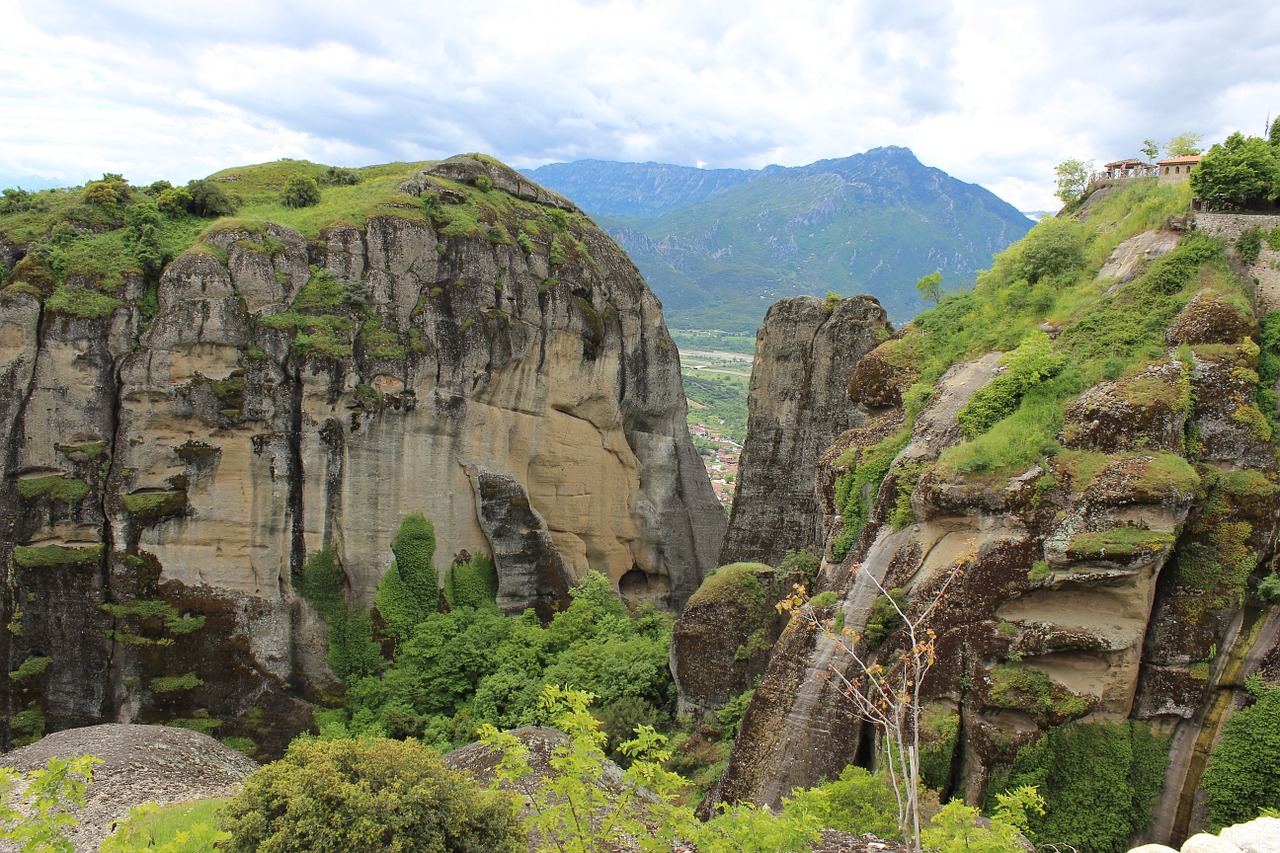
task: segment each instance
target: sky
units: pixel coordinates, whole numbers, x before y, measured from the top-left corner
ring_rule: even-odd
[[[1143,142],[1195,131],[1209,144],[1237,130],[1259,135],[1280,111],[1280,4],[1270,0],[1131,0],[1127,2],[1012,0],[852,0],[848,2],[722,0],[394,0],[281,2],[277,0],[0,0],[0,186],[76,185],[107,172],[120,172],[137,185],[160,179],[181,183],[233,166],[291,157],[340,166],[433,159],[480,150],[519,168],[582,159],[664,162],[711,168],[796,166],[888,145],[909,146],[922,162],[989,189],[1022,210],[1055,210],[1053,165],[1070,157],[1103,162],[1137,154]]]

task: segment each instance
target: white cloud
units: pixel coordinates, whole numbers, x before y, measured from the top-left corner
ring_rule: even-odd
[[[1247,0],[1212,9],[1201,3],[1028,3],[1023,0],[876,0],[678,3],[673,0],[495,0],[482,4],[388,0],[363,7],[335,3],[228,0],[215,4],[130,0],[0,0],[0,115],[0,180],[47,174],[77,182],[105,171],[122,171],[134,181],[185,180],[231,165],[291,156],[344,165],[435,157],[483,149],[519,167],[586,157],[745,167],[802,164],[886,145],[908,145],[926,163],[992,189],[1023,209],[1052,207],[1052,164],[1071,155],[1100,161],[1133,153],[1147,136],[1162,141],[1183,130],[1200,131],[1210,143],[1236,128],[1258,133],[1267,114],[1280,111],[1280,10],[1264,0]]]

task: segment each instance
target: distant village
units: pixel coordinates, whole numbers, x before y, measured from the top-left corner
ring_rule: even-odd
[[[720,420],[718,426],[696,423],[689,424],[689,432],[703,461],[716,496],[722,505],[727,509],[732,503],[735,490],[742,445],[721,432],[724,421]]]

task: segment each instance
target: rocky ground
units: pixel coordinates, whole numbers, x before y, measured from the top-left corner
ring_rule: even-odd
[[[33,744],[0,756],[0,765],[24,772],[41,768],[52,758],[70,758],[89,755],[102,759],[88,788],[85,807],[75,812],[80,824],[67,832],[78,853],[93,852],[111,831],[114,823],[124,817],[130,809],[147,801],[163,804],[230,795],[259,764],[203,734],[179,728],[158,726],[106,724],[57,732]]]

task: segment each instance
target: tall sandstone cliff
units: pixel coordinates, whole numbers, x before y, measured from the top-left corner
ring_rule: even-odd
[[[130,276],[114,310],[99,319],[59,313],[18,287],[0,305],[0,429],[6,452],[0,490],[0,565],[7,566],[1,651],[11,672],[28,662],[29,677],[4,681],[10,740],[93,722],[185,719],[256,739],[270,751],[310,721],[304,698],[332,691],[320,621],[294,590],[307,555],[332,546],[344,570],[349,606],[367,609],[391,559],[389,545],[405,515],[419,511],[435,522],[438,567],[462,550],[493,556],[499,575],[499,603],[511,613],[533,606],[546,617],[588,568],[606,573],[625,596],[677,608],[694,592],[721,546],[725,521],[687,433],[678,357],[656,300],[626,256],[570,203],[485,157],[447,160],[401,185],[404,203],[353,226],[330,227],[314,241],[272,223],[233,224],[214,230],[163,271],[153,318],[142,313],[143,283]],[[520,219],[456,227],[461,211],[476,191],[494,195]],[[419,213],[420,196],[427,196],[441,217]]]
[[[860,425],[865,414],[847,403],[846,388],[852,367],[888,333],[888,317],[873,297],[856,297],[828,303],[811,296],[787,298],[771,306],[759,330],[748,398],[748,430],[741,457],[737,493],[719,563],[754,562],[776,565],[789,549],[821,551],[825,538],[815,490],[817,460],[835,438],[848,429]]]
[[[958,416],[978,392],[1012,369],[998,351],[959,360],[936,380],[922,403],[921,361],[946,319],[907,328],[863,357],[851,372],[843,424],[853,424],[825,450],[811,476],[827,547],[819,588],[834,591],[837,602],[818,612],[862,636],[882,588],[907,590],[909,615],[921,612],[956,566],[962,567],[928,626],[937,631],[937,663],[923,684],[929,712],[922,738],[943,771],[931,784],[980,803],[994,769],[1008,769],[1018,749],[1063,722],[1132,720],[1172,736],[1169,771],[1151,835],[1162,840],[1183,836],[1204,801],[1193,798],[1204,762],[1192,760],[1196,740],[1209,744],[1245,674],[1255,671],[1278,681],[1277,609],[1259,601],[1253,591],[1259,580],[1275,571],[1280,512],[1274,443],[1258,409],[1258,315],[1273,305],[1248,306],[1249,289],[1228,279],[1231,260],[1202,237],[1180,250],[1176,232],[1122,242],[1097,277],[1079,279],[1103,300],[1080,329],[1058,323],[1028,328],[1043,351],[1095,357],[1097,338],[1109,328],[1130,329],[1103,312],[1131,312],[1153,330],[1152,356],[1057,403],[1063,421],[1047,435],[1037,462],[1010,467],[999,458],[977,465]],[[776,804],[794,788],[816,784],[874,756],[870,730],[855,717],[830,668],[856,678],[860,669],[807,619],[793,619],[777,641],[714,799]],[[839,482],[886,447],[893,449],[885,476],[859,495],[839,496]],[[905,648],[891,621],[887,642],[869,658],[891,668]],[[859,501],[865,516],[840,555],[830,549]],[[783,404],[793,393],[784,385],[777,401],[757,399],[757,409]],[[1114,273],[1137,244],[1145,247],[1123,275]],[[1063,376],[1090,367],[1062,360]],[[753,381],[753,393],[766,399],[769,388]],[[968,294],[952,306],[980,304]],[[814,519],[795,520],[807,533]]]

